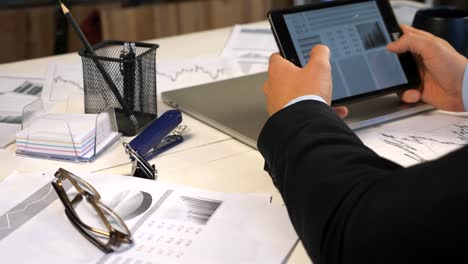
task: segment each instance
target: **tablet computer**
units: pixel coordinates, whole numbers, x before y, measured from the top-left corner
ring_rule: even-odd
[[[389,52],[386,47],[388,43],[397,39],[403,34],[388,0],[352,0],[300,6],[288,9],[270,11],[268,15],[274,36],[282,56],[300,67],[306,65],[309,59],[310,50],[317,44],[323,44],[329,46],[331,53],[330,63],[332,67],[333,89],[332,104],[337,105],[390,93],[416,86],[420,81],[416,64],[411,54],[407,53],[399,55]]]

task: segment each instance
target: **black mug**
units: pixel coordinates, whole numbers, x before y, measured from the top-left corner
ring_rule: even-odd
[[[466,57],[468,54],[468,11],[443,7],[433,8],[418,10],[415,15],[412,25],[416,28],[429,32],[449,42],[455,49]]]

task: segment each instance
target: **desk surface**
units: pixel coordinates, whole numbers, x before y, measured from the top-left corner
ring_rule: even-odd
[[[269,176],[263,170],[263,159],[257,151],[206,125],[184,114],[184,123],[191,128],[190,137],[182,144],[176,147],[169,152],[150,161],[155,164],[159,171],[159,180],[191,186],[215,191],[249,193],[268,193],[272,195],[274,203],[282,204],[281,197],[273,185]],[[93,172],[107,174],[129,174],[131,166],[121,144],[116,144],[93,163],[87,164],[78,164],[23,157],[19,157],[15,155],[16,148],[14,144],[0,151],[0,181],[4,179],[14,171],[27,172],[32,172],[53,167],[63,167],[75,172]],[[167,38],[152,40],[160,45],[157,56],[157,60],[184,59],[189,59],[202,56],[216,56],[220,54],[231,32],[231,28],[219,29]],[[0,65],[0,74],[20,74],[31,76],[44,77],[46,73],[48,64],[52,62],[79,62],[81,58],[76,54],[63,55],[6,64]],[[292,254],[289,263],[311,263],[302,245],[298,245]],[[159,101],[158,112],[161,113],[169,108]]]

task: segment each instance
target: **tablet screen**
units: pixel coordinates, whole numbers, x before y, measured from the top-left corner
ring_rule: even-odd
[[[315,44],[323,44],[330,47],[333,84],[333,96],[332,100],[336,100],[379,90],[408,83],[405,73],[397,55],[387,51],[386,46],[392,40],[385,26],[383,18],[375,1],[364,2],[301,12],[284,15],[285,24],[289,32],[301,66],[305,66],[309,59],[309,52]]]

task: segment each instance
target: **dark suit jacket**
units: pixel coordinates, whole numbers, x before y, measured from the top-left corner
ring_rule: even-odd
[[[265,167],[283,197],[293,224],[306,250],[315,264],[332,263],[456,263],[468,263],[468,171],[468,148],[463,148],[437,160],[405,168],[381,157],[363,144],[360,140],[333,111],[329,106],[317,101],[302,101],[279,111],[269,119],[262,131],[257,145],[265,160]]]

